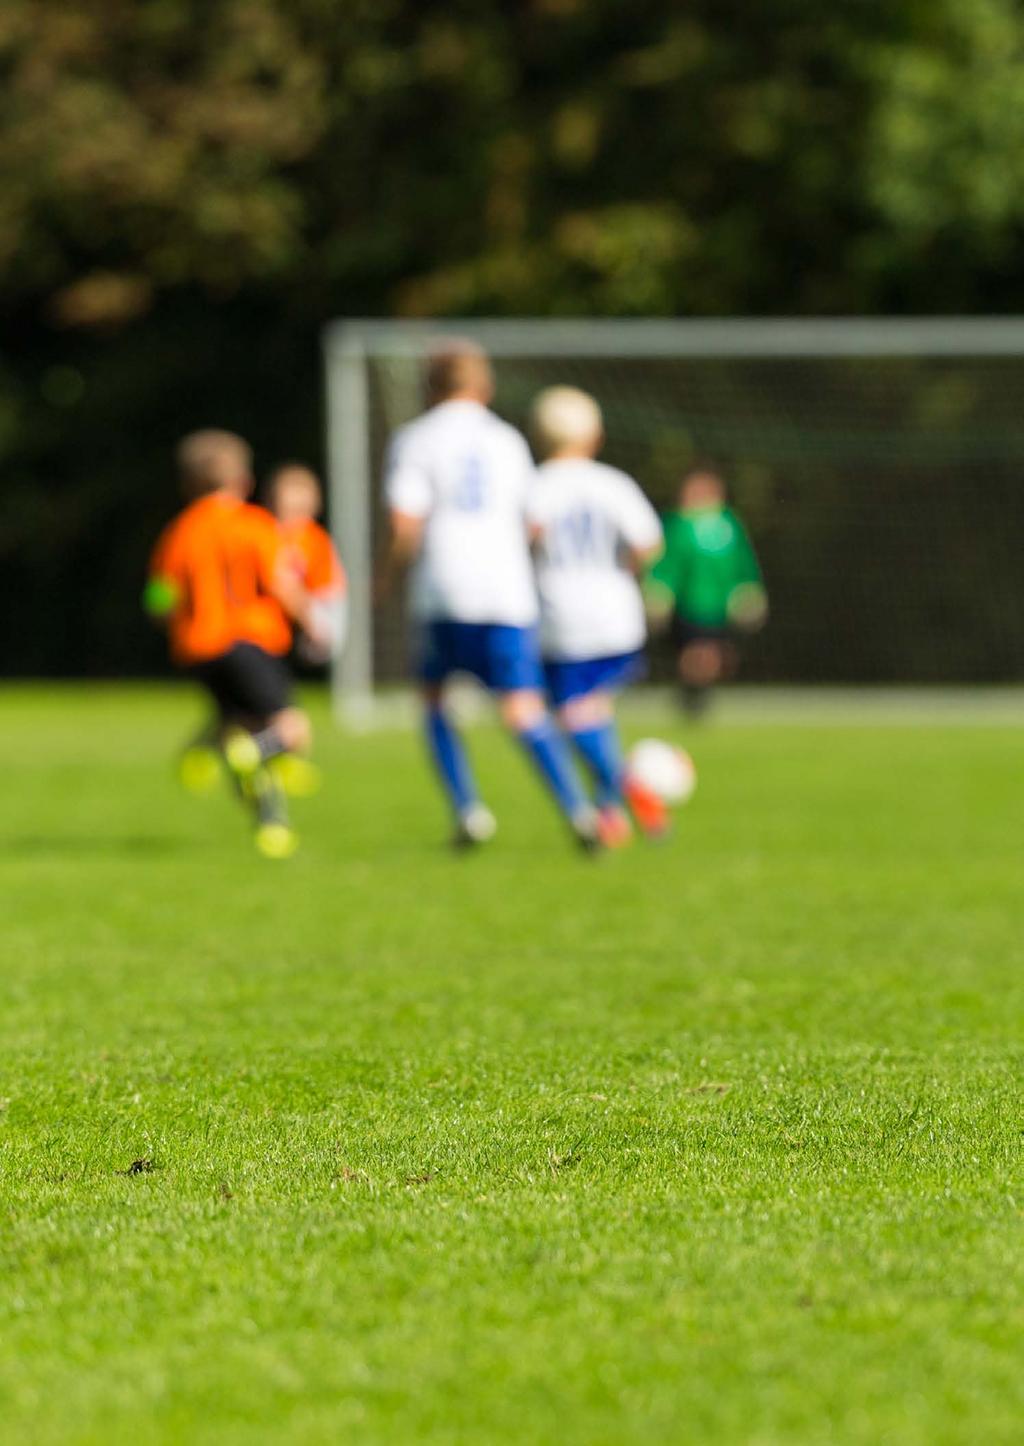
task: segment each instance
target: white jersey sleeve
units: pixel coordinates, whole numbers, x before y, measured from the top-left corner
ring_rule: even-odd
[[[433,496],[428,458],[417,455],[415,433],[410,435],[410,429],[405,428],[395,434],[391,443],[386,464],[385,492],[387,504],[390,509],[415,518],[424,518],[430,513]]]
[[[615,510],[622,539],[627,546],[641,553],[662,548],[664,540],[661,522],[657,512],[637,483],[625,474],[621,474],[621,486],[615,491]]]

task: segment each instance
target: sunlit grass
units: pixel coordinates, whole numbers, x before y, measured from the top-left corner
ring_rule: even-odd
[[[1012,1442],[1024,1407],[1021,1202],[1022,737],[1010,727],[713,727],[688,737],[701,784],[672,844],[594,863],[574,854],[511,745],[490,729],[475,729],[471,744],[503,828],[489,854],[455,858],[440,846],[445,824],[413,734],[321,735],[328,790],[296,811],[305,847],[287,866],[257,861],[229,796],[198,803],[177,794],[167,761],[195,712],[186,693],[69,689],[1,701],[9,765],[0,820],[4,950],[0,984],[0,1411],[5,1440],[476,1442]]]

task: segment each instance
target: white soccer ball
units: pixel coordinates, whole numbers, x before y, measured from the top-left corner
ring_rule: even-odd
[[[668,804],[683,804],[690,799],[696,787],[697,777],[695,766],[689,754],[680,748],[658,739],[650,738],[639,741],[630,750],[627,761],[628,772],[644,787]]]

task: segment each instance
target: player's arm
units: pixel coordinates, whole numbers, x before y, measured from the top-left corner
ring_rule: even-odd
[[[389,511],[389,523],[388,534],[378,560],[374,590],[375,600],[381,602],[391,594],[398,582],[416,558],[422,545],[425,523],[425,518],[393,508]]]
[[[296,571],[290,552],[274,519],[268,514],[262,515],[262,509],[251,508],[248,513],[250,522],[250,545],[254,552],[261,585],[280,606],[290,621],[312,636],[316,636],[316,626],[310,594]]]
[[[650,569],[651,576],[677,594],[680,575],[685,572],[687,561],[687,548],[674,515],[670,513],[659,518],[662,529],[663,544],[660,554]]]
[[[656,587],[652,591],[650,580],[652,570],[665,552],[665,538],[661,520],[638,484],[630,478],[628,488],[624,488],[621,495],[619,523],[623,562],[641,581],[645,599],[645,608],[652,622],[657,625],[667,617],[671,609],[672,598]]]
[[[734,514],[733,518],[737,531],[736,566],[738,581],[763,584],[763,576],[759,561],[749,536],[742,522]]]
[[[398,582],[417,557],[422,546],[426,524],[433,502],[433,490],[428,469],[422,461],[411,455],[400,434],[393,445],[389,459],[385,488],[388,507],[388,531],[377,563],[374,585],[375,602],[382,602],[392,593]]]
[[[523,519],[529,547],[535,551],[542,543],[547,531],[548,523],[545,513],[544,501],[547,494],[539,490],[545,485],[535,479],[535,473],[531,476],[526,488],[523,515]]]
[[[315,631],[311,596],[288,562],[287,557],[282,554],[272,566],[267,581],[268,590],[291,620],[306,632]]]
[[[730,621],[736,627],[747,632],[755,632],[765,625],[768,614],[768,599],[758,558],[746,530],[737,516],[733,514],[737,542],[733,559],[735,582],[728,599],[727,608]]]
[[[648,614],[652,621],[658,623],[667,621],[676,605],[680,595],[686,560],[680,541],[679,530],[675,524],[674,517],[670,514],[661,521],[663,532],[663,548],[644,577],[643,590]]]
[[[180,568],[174,554],[173,538],[165,534],[158,543],[151,558],[147,580],[143,591],[142,600],[143,609],[152,621],[159,626],[165,626],[180,602],[184,591]]]
[[[644,577],[661,556],[663,549],[662,541],[657,541],[644,544],[627,544],[626,551],[626,558],[628,566],[639,577]]]

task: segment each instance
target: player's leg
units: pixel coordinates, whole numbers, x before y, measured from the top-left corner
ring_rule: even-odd
[[[624,760],[614,717],[612,695],[604,690],[596,690],[573,696],[558,703],[555,716],[564,733],[568,736],[592,777],[595,785],[595,799],[599,807],[623,802]]]
[[[544,671],[547,690],[561,727],[570,738],[595,781],[598,807],[622,804],[625,773],[623,754],[614,715],[614,696],[617,691],[644,673],[644,659],[640,650],[628,653],[594,658],[545,661]]]
[[[219,714],[213,714],[196,733],[191,736],[179,753],[176,762],[176,769],[179,782],[186,791],[196,796],[209,795],[216,787],[221,777],[221,722]]]
[[[548,711],[541,691],[537,688],[520,688],[498,693],[499,712],[503,724],[519,741],[580,844],[589,850],[600,845],[599,822],[596,810],[587,798],[574,765],[565,739]]]
[[[494,816],[481,800],[464,741],[445,703],[444,683],[434,682],[423,685],[424,728],[428,751],[441,786],[450,804],[455,822],[454,842],[459,846],[471,846],[487,842],[496,832]]]
[[[245,807],[253,812],[259,822],[261,813],[269,813],[270,800],[266,795],[259,801],[251,773],[243,773],[231,766],[228,751],[229,744],[237,736],[249,736],[246,730],[253,724],[252,704],[244,689],[244,673],[240,676],[232,656],[233,650],[225,654],[205,661],[191,671],[209,694],[214,705],[215,715],[206,736],[216,746],[218,759],[226,763],[238,797]]]
[[[312,727],[308,716],[304,710],[291,705],[267,719],[252,735],[262,763],[267,765],[288,796],[293,797],[308,797],[318,792],[322,784],[320,769],[307,757],[312,747]]]
[[[630,834],[629,823],[623,805],[627,804],[641,831],[649,837],[661,838],[669,831],[670,817],[666,804],[628,773],[614,712],[614,696],[609,690],[600,689],[568,699],[559,709],[558,719],[594,777],[603,840],[610,847],[619,847],[628,841]]]
[[[603,840],[608,847],[621,847],[630,840],[632,829],[624,806],[627,801],[640,829],[652,837],[666,833],[669,821],[666,807],[628,775],[614,712],[615,691],[644,674],[645,662],[640,650],[631,653],[583,660],[549,660],[545,665],[546,682],[558,721],[593,778]]]
[[[451,808],[455,826],[454,841],[457,846],[471,846],[487,842],[496,832],[496,820],[481,799],[464,741],[446,704],[445,682],[455,671],[472,671],[475,636],[473,629],[451,621],[437,620],[424,625],[418,669],[422,692],[424,734],[428,752],[438,780]]]
[[[285,660],[251,643],[242,642],[230,651],[227,662],[234,675],[236,696],[246,702],[249,714],[256,720],[245,741],[237,740],[235,750],[239,766],[252,768],[285,754],[302,754],[309,750],[313,738],[308,715],[292,701],[292,679]]]
[[[630,840],[631,829],[624,805],[625,769],[622,749],[614,716],[613,699],[610,692],[600,689],[572,696],[561,702],[555,716],[562,730],[569,738],[593,780],[603,842],[609,847],[621,847]]]
[[[492,624],[480,630],[480,656],[473,671],[497,697],[500,716],[505,728],[519,740],[538,774],[579,841],[588,850],[600,845],[597,813],[585,793],[566,742],[548,710],[544,695],[544,679],[536,629]]]
[[[291,703],[291,679],[284,661],[248,643],[235,645],[221,660],[217,671],[222,714],[224,755],[243,801],[252,809],[256,823],[255,845],[267,858],[286,858],[295,851],[299,840],[290,825],[285,792],[268,761],[289,747],[303,749],[309,746],[311,731],[306,715]],[[264,752],[268,740],[272,746]]]
[[[290,704],[286,707],[268,715],[266,723],[251,735],[257,748],[260,761],[265,763],[284,754],[305,754],[312,746],[312,728],[307,714],[300,708]]]
[[[720,658],[719,675],[718,682],[723,683],[731,682],[735,677],[738,671],[740,659],[739,648],[732,637],[725,637],[719,642]]]
[[[267,858],[278,859],[290,857],[298,846],[298,837],[290,822],[286,795],[281,783],[272,768],[262,764],[246,781],[245,785],[253,804],[257,825],[255,839],[257,850]]]
[[[708,636],[698,637],[688,640],[678,654],[677,666],[682,692],[683,707],[691,718],[698,719],[705,713],[711,701],[713,688],[722,680],[724,669],[723,646],[718,638]]]

